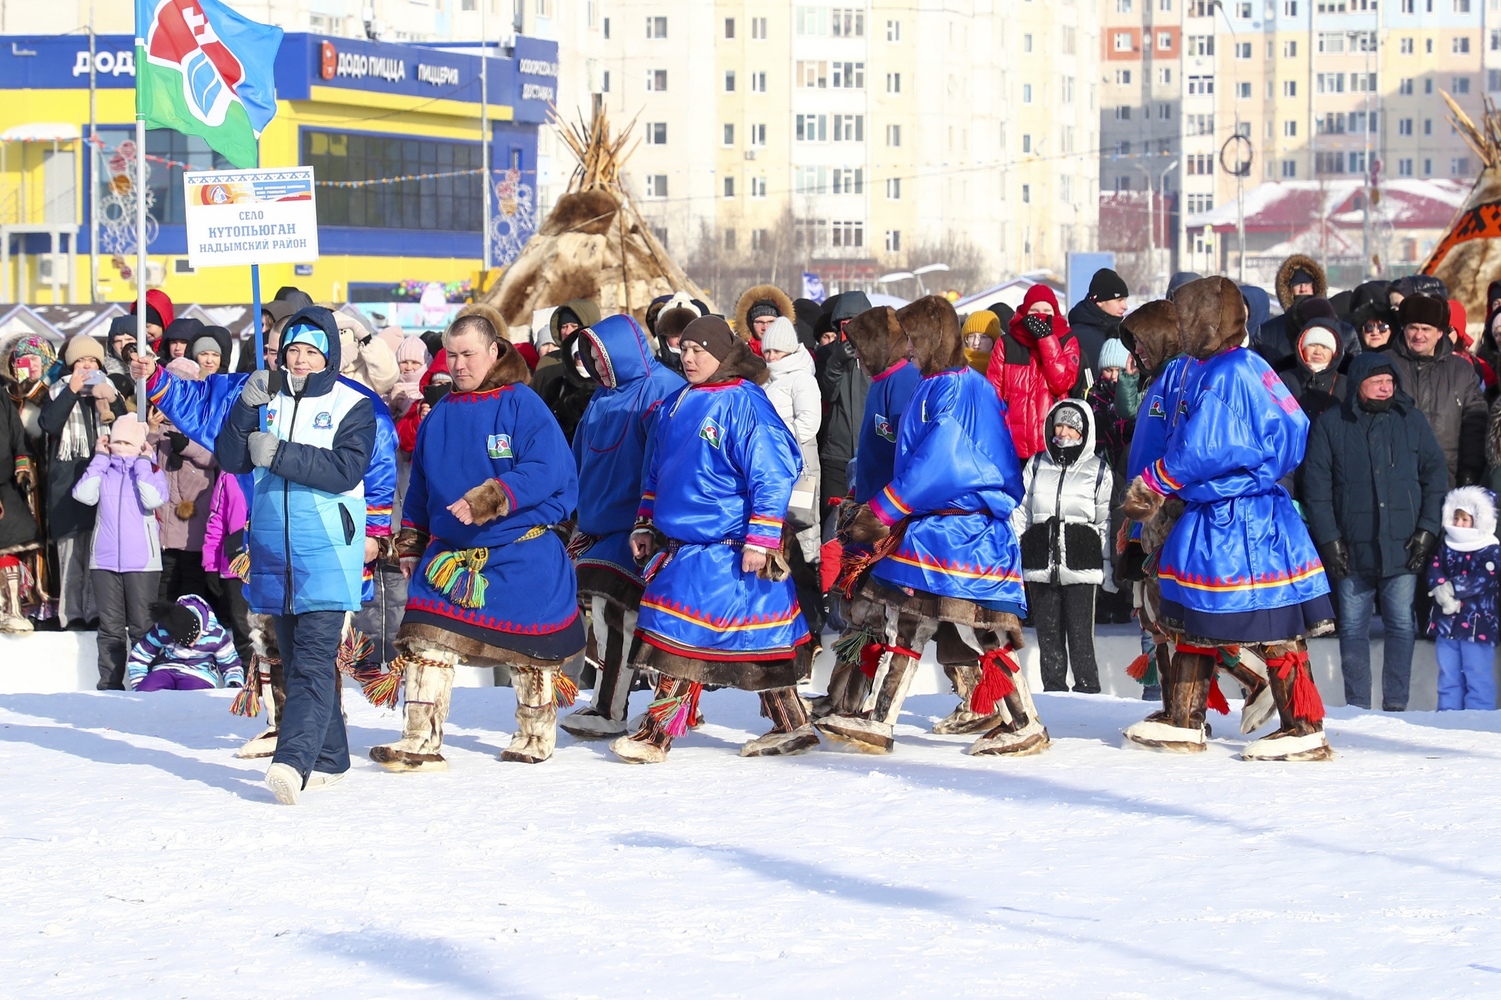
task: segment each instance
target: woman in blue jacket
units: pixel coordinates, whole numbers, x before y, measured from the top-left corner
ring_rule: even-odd
[[[303,788],[324,786],[340,779],[349,767],[348,743],[339,702],[336,656],[346,614],[360,609],[365,546],[363,478],[376,442],[376,416],[370,399],[339,381],[340,341],[333,313],[311,306],[289,319],[278,351],[279,385],[274,385],[270,371],[257,371],[247,379],[215,446],[222,469],[233,474],[253,473],[254,487],[249,530],[250,566],[247,600],[252,611],[272,615],[283,662],[287,696],[276,752],[265,779],[279,801],[294,805]],[[262,407],[267,430],[260,430]]]

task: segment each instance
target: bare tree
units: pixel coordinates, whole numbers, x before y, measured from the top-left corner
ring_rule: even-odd
[[[700,220],[698,237],[692,250],[683,260],[685,272],[725,309],[732,309],[736,298],[745,289],[757,284],[774,284],[795,297],[801,292],[801,272],[806,263],[804,251],[798,246],[796,221],[791,206],[786,206],[772,225],[764,229],[736,230],[733,243],[727,242],[726,234],[707,219]]]
[[[964,235],[950,232],[935,240],[922,240],[910,245],[905,255],[908,269],[935,263],[948,264],[949,272],[935,275],[926,283],[938,288],[951,288],[964,295],[988,286],[993,276],[990,270],[988,257],[984,249]]]

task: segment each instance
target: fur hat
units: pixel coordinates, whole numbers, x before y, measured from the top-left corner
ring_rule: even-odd
[[[868,372],[873,375],[880,374],[904,357],[907,349],[907,336],[893,309],[883,306],[865,311],[849,321],[845,328],[845,336],[855,349]]]
[[[90,336],[84,335],[76,335],[67,342],[64,351],[64,361],[66,365],[71,366],[81,359],[87,357],[93,358],[102,366],[105,359],[105,354],[102,346],[99,341]]]
[[[1136,358],[1145,375],[1154,372],[1167,360],[1182,351],[1182,341],[1177,312],[1173,302],[1166,299],[1159,299],[1147,303],[1128,314],[1122,321],[1120,339],[1122,343]]]
[[[1111,338],[1102,345],[1098,357],[1098,366],[1101,371],[1108,368],[1124,368],[1129,357],[1129,353],[1120,339]]]
[[[790,354],[800,350],[801,346],[793,323],[785,317],[778,316],[761,338],[763,352],[775,350]]]
[[[1447,301],[1420,293],[1405,296],[1398,309],[1398,325],[1403,328],[1415,324],[1422,324],[1432,326],[1442,331],[1447,330],[1450,323],[1450,310]]]
[[[1174,304],[1178,315],[1184,351],[1196,359],[1205,360],[1244,343],[1246,336],[1247,308],[1239,287],[1225,277],[1213,276],[1188,283],[1175,293]]]
[[[929,295],[918,299],[896,312],[896,317],[913,345],[913,359],[923,376],[966,365],[966,361],[958,317],[952,305],[945,297]]]
[[[1275,280],[1275,289],[1277,297],[1284,311],[1288,310],[1292,307],[1294,298],[1292,291],[1293,279],[1298,272],[1303,272],[1312,282],[1314,296],[1324,298],[1328,293],[1327,278],[1323,269],[1313,258],[1302,254],[1292,254],[1279,265]]]
[[[499,339],[507,341],[511,340],[509,327],[499,310],[487,303],[481,302],[475,302],[466,305],[460,309],[455,318],[460,318],[470,315],[480,315],[489,320]]]
[[[134,413],[127,413],[116,418],[110,426],[108,432],[111,443],[133,444],[138,450],[146,442],[147,430],[146,425],[138,419]]]
[[[760,311],[760,315],[781,315],[791,320],[795,319],[795,312],[791,298],[774,285],[755,285],[742,294],[736,306],[736,332],[742,337],[748,339],[752,336],[752,313],[759,306],[764,307]],[[764,306],[770,306],[772,311],[765,311]]]

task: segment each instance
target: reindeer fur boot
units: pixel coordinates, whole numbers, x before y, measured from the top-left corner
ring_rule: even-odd
[[[762,716],[772,721],[773,727],[769,733],[745,743],[740,752],[741,757],[791,756],[805,752],[819,745],[818,736],[806,713],[804,704],[794,688],[787,687],[760,692]]]
[[[1277,731],[1248,745],[1242,752],[1242,758],[1248,760],[1291,761],[1317,761],[1333,759],[1333,753],[1323,729],[1324,706],[1312,678],[1304,641],[1298,640],[1291,643],[1262,646],[1256,651],[1268,667],[1268,682],[1282,723]]]
[[[1124,730],[1124,746],[1173,753],[1199,753],[1206,749],[1206,715],[1209,685],[1214,683],[1214,660],[1206,654],[1175,652],[1164,669],[1160,668],[1165,712],[1156,713]]]
[[[1040,753],[1050,745],[1050,736],[1038,717],[1024,670],[1010,676],[1015,689],[1004,700],[1001,722],[982,736],[965,751],[971,756],[1026,756]]]
[[[624,664],[635,625],[636,613],[624,611],[596,597],[593,621],[603,624],[605,632],[600,666],[597,673],[592,704],[574,711],[558,723],[561,728],[577,738],[590,739],[606,738],[624,734],[627,728],[629,694],[635,678],[635,671]],[[594,634],[599,637],[597,627]]]
[[[395,743],[373,747],[368,754],[372,760],[389,770],[397,772],[444,771],[450,766],[441,753],[444,723],[449,712],[456,665],[460,658],[458,654],[443,650],[426,649],[404,658],[403,682],[405,693],[403,736]]]
[[[1000,721],[996,714],[981,715],[969,709],[971,697],[982,676],[982,668],[977,664],[965,664],[959,665],[943,664],[943,670],[952,683],[959,702],[950,714],[933,725],[932,732],[938,735],[960,735],[984,732],[995,727]]]
[[[512,679],[517,700],[516,717],[517,729],[509,746],[499,755],[502,761],[529,763],[539,763],[550,758],[556,746],[557,712],[554,700],[554,668],[517,667],[512,669]]]
[[[285,680],[280,653],[270,616],[251,614],[250,619],[250,639],[255,658],[245,683],[261,683],[261,700],[265,707],[267,716],[267,729],[244,744],[236,753],[236,757],[244,759],[272,757],[278,747],[279,721],[283,714],[286,700]]]

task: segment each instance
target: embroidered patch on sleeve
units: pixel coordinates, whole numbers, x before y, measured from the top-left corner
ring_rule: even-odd
[[[890,421],[885,415],[879,414],[874,414],[874,427],[877,434],[884,439],[894,443],[896,440],[896,433]]]
[[[706,441],[713,447],[717,449],[721,447],[722,441],[722,429],[711,419],[706,421],[700,429],[699,436]]]
[[[490,459],[504,459],[513,458],[513,453],[511,445],[511,436],[504,434],[496,434],[487,436],[487,454]]]

